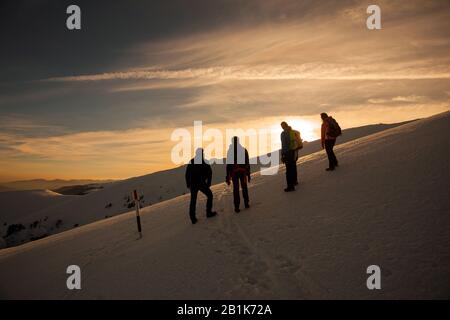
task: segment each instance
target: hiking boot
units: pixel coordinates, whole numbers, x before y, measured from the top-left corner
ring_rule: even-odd
[[[286,192],[291,192],[295,191],[295,188],[291,188],[293,187],[289,188],[289,187],[283,190]]]
[[[239,208],[235,208],[234,212],[235,210],[235,213],[239,213],[240,211],[240,209]]]
[[[217,215],[217,212],[213,211],[206,214],[207,218],[211,218]]]

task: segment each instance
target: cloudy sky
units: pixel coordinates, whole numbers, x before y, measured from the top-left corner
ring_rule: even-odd
[[[427,1],[410,0],[340,1],[288,0],[235,0],[95,1],[7,0],[0,3],[0,181],[36,178],[126,178],[176,166],[170,161],[171,135],[173,129],[192,126],[194,120],[201,120],[208,126],[218,128],[278,127],[280,120],[288,119],[299,126],[307,140],[317,138],[320,112],[325,111],[335,116],[344,128],[383,122],[394,122],[427,116],[450,109],[450,2],[445,0]],[[66,8],[71,4],[79,4],[82,14],[82,30],[69,32],[66,27]],[[371,4],[379,4],[382,12],[382,30],[371,31],[366,28],[367,8]]]

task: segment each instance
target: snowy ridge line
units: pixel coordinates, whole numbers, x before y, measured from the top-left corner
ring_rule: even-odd
[[[399,129],[409,125],[414,125],[417,121],[412,121],[402,125],[384,130],[365,136],[358,138],[336,145],[335,150],[346,150],[348,145],[357,145],[364,142],[367,139],[371,139],[381,134],[382,135],[386,134],[392,130]],[[189,203],[189,193],[175,197],[152,204],[152,205],[141,209],[141,214],[147,214],[153,211],[155,211],[172,203],[178,202],[182,197],[186,198],[186,203]],[[93,227],[99,224],[116,221],[121,221],[115,219],[120,219],[124,218],[131,219],[135,211],[133,210],[114,215],[105,220],[99,220],[91,222],[92,223],[83,224],[76,228],[78,230],[83,230],[89,226]],[[305,164],[311,161],[319,160],[320,161],[326,159],[326,155],[323,150],[321,150],[299,157],[297,165]],[[67,233],[75,229],[69,229],[58,233],[52,234],[44,238],[32,241],[34,243],[44,242],[47,240],[61,238],[55,236]],[[62,207],[68,203],[76,201],[75,196],[74,199],[68,199],[67,202],[58,203],[49,208]],[[224,186],[226,194],[226,182],[222,182],[217,184],[212,185],[211,188],[216,189]],[[277,175],[283,175],[285,172],[285,165],[280,163]],[[252,178],[257,177],[274,177],[272,176],[262,176],[258,170],[257,172],[252,173]],[[48,209],[43,209],[36,212],[34,215],[38,215],[47,210]],[[11,248],[18,247],[13,245],[12,247],[0,249],[0,252]],[[119,184],[123,184],[129,179],[116,182]],[[26,246],[29,242],[19,245],[19,247]],[[168,169],[160,172],[171,171],[171,169]],[[219,193],[218,197],[221,198],[223,194]],[[213,189],[214,198],[217,196]],[[140,177],[129,178],[131,179],[135,179]],[[73,197],[71,196],[63,196],[66,197]]]
[[[5,221],[9,224],[22,224],[27,228],[5,239],[7,248],[23,244],[33,239],[37,239],[64,232],[68,230],[127,213],[132,210],[124,199],[135,189],[145,197],[142,207],[146,209],[150,206],[154,207],[160,204],[189,193],[183,184],[184,176],[183,167],[179,167],[111,183],[104,189],[82,196],[76,196],[53,197],[43,204],[36,207],[28,201],[22,201],[26,194],[17,195],[17,201],[3,201],[3,207],[0,205],[0,211],[5,211],[7,214],[0,226],[0,233],[6,234]],[[340,139],[342,143],[404,124],[398,123],[396,124],[377,124],[343,130],[344,134]],[[321,150],[319,141],[313,141],[305,145],[301,155],[300,164],[312,159],[304,156]],[[222,183],[222,166],[213,165],[213,186]],[[252,165],[253,177],[259,176],[259,165]],[[8,204],[17,202],[27,203],[27,206],[12,206]],[[30,228],[37,221],[44,221],[39,224],[39,228]],[[283,165],[279,168],[281,173],[285,171]],[[0,242],[0,247],[4,247]],[[60,201],[56,201],[59,197]]]
[[[142,210],[143,238],[137,241],[137,235],[134,211],[56,235],[57,241],[52,237],[0,252],[0,291],[5,298],[18,299],[228,299],[384,299],[448,298],[450,270],[450,223],[448,194],[450,177],[448,150],[442,147],[449,144],[448,128],[450,112],[411,125],[351,143],[342,144],[336,153],[342,164],[334,173],[325,173],[325,156],[317,153],[300,160],[299,188],[293,193],[284,193],[285,178],[283,165],[276,176],[262,176],[255,172],[249,185],[251,208],[234,215],[231,188],[222,183],[213,186],[214,206],[219,215],[211,219],[204,217],[205,197],[200,196],[197,209],[199,223],[194,226],[189,223],[187,194]],[[68,293],[65,286],[67,265],[78,264],[82,269],[82,290]],[[382,291],[368,291],[366,268],[371,265],[379,265],[382,271]]]

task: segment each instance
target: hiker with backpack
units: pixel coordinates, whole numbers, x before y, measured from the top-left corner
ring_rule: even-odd
[[[337,166],[338,168],[338,161],[334,152],[333,149],[335,145],[337,137],[342,134],[341,129],[339,125],[335,119],[325,113],[321,113],[322,124],[321,129],[321,138],[322,148],[326,150],[329,162],[329,166],[325,171],[334,171]]]
[[[204,160],[203,148],[196,149],[196,155],[190,162],[187,167],[185,175],[186,184],[191,193],[190,208],[189,214],[192,224],[196,224],[198,220],[197,221],[195,210],[196,212],[196,204],[198,192],[202,192],[207,197],[206,212],[207,219],[216,216],[216,212],[212,211],[213,201],[213,195],[210,188],[212,180],[212,173],[211,166]]]
[[[245,208],[250,208],[249,199],[247,183],[251,181],[250,168],[249,157],[248,152],[239,142],[239,137],[233,137],[227,153],[226,177],[226,181],[227,185],[233,184],[233,193],[235,212],[238,213],[240,212],[240,185],[242,190]]]
[[[303,144],[300,136],[300,132],[292,129],[284,120],[281,124],[283,131],[281,134],[281,141],[282,145],[281,154],[281,158],[282,162],[286,164],[286,174],[287,188],[284,189],[285,192],[290,192],[295,191],[295,187],[298,183],[297,172],[297,167],[296,163],[298,158],[298,152],[303,146]]]

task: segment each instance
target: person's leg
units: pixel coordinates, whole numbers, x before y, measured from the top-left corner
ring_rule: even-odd
[[[333,152],[334,140],[325,140],[325,147],[329,162],[329,169],[333,170],[335,166],[335,162],[333,157],[334,153]]]
[[[291,188],[295,188],[296,176],[296,163],[293,161],[291,161],[290,166],[290,180],[289,185]]]
[[[331,157],[330,153],[329,140],[325,140],[324,145],[325,145],[325,149],[329,163],[329,166],[327,167],[331,167],[332,163],[331,162]]]
[[[212,212],[213,202],[213,194],[211,190],[208,186],[205,185],[200,188],[200,190],[207,198],[206,207],[206,211],[207,215],[211,213]]]
[[[189,214],[190,212],[190,218],[192,222],[196,221],[196,203],[198,191],[198,189],[196,188],[191,187],[191,194],[190,205],[190,209]]]
[[[244,172],[240,176],[240,182],[241,184],[244,201],[245,207],[248,207],[249,205],[249,198],[247,182],[247,178]]]
[[[338,166],[338,161],[334,152],[334,148],[336,140],[331,140],[331,144],[330,142],[331,148],[331,153],[333,162],[335,167]]]
[[[291,169],[288,158],[286,155],[285,161],[286,173],[285,171],[286,179],[287,186],[289,189],[290,181],[290,177],[291,173],[290,171]]]
[[[289,189],[294,189],[295,187],[295,168],[294,168],[296,165],[294,159],[294,153],[291,151],[290,151],[287,156],[286,163],[286,167],[287,187]]]
[[[297,185],[298,183],[297,165],[298,156],[297,153],[294,154],[293,169],[293,179],[292,177],[294,185]]]
[[[239,209],[240,205],[240,201],[239,184],[239,176],[238,174],[234,174],[232,178],[233,188],[233,193],[234,205],[235,209]]]

